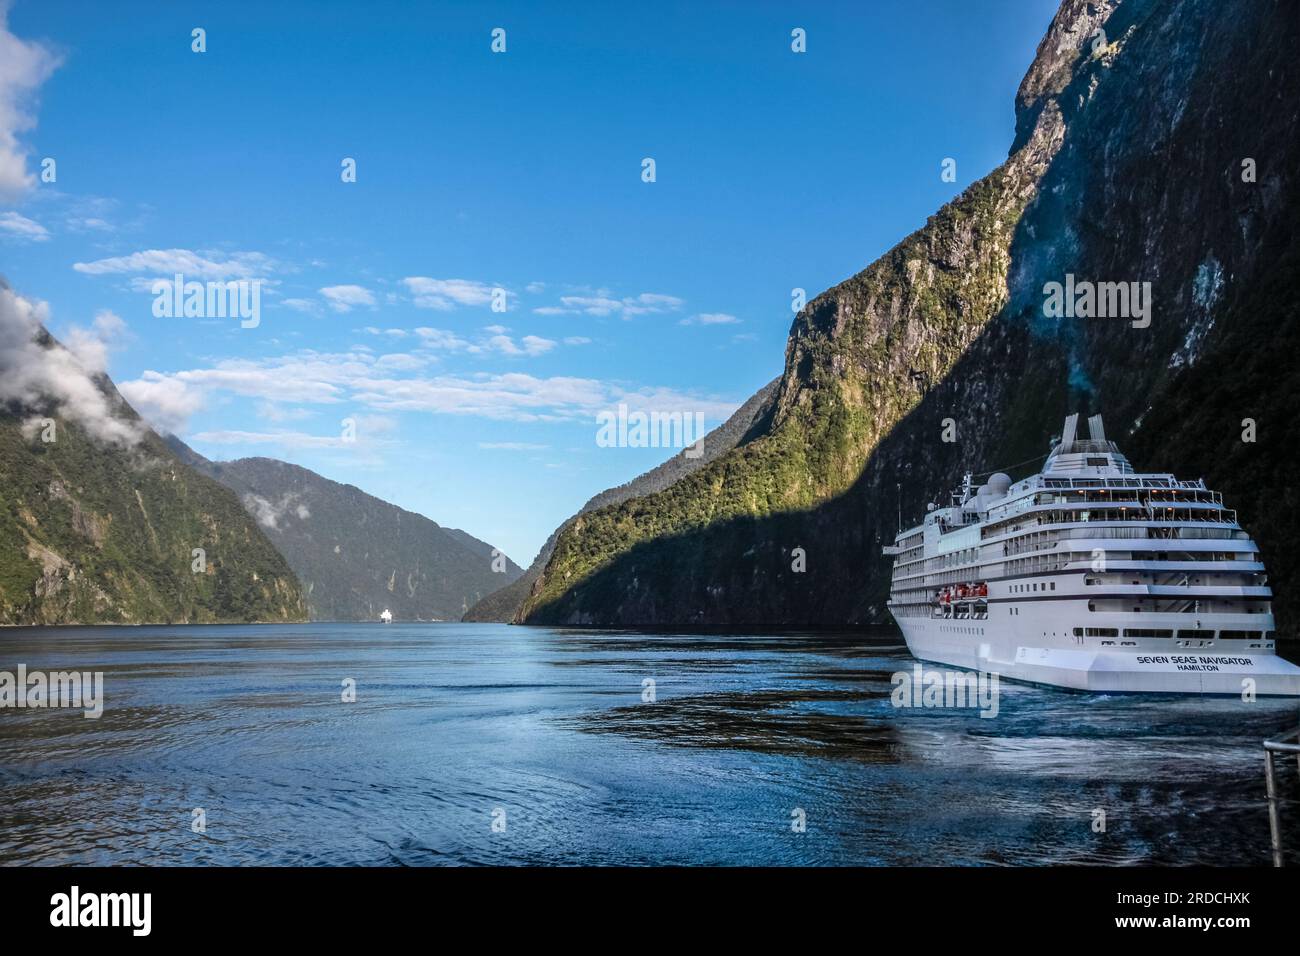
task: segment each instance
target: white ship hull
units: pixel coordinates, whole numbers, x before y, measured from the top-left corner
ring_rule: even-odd
[[[910,652],[920,661],[997,674],[1003,679],[1097,693],[1165,693],[1242,696],[1248,690],[1256,696],[1300,696],[1300,668],[1271,652],[1244,651],[1220,646],[1170,649],[1167,645],[1117,651],[1062,646],[1040,638],[1018,637],[1012,629],[984,624],[984,635],[974,635],[946,630],[971,626],[940,619],[905,619],[899,623]]]
[[[1277,655],[1275,625],[1265,567],[1257,545],[1219,495],[1200,480],[1181,480],[1168,473],[1137,472],[1106,435],[1099,415],[1089,419],[1090,438],[1077,437],[1077,415],[1071,415],[1040,473],[1015,482],[998,472],[976,489],[969,474],[949,506],[929,505],[923,523],[901,531],[884,551],[895,556],[889,606],[914,656],[927,662],[999,674],[1001,678],[1092,692],[1178,693],[1243,697],[1300,696],[1300,667]]]

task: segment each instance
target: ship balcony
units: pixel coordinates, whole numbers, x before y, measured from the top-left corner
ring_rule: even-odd
[[[1164,572],[1201,573],[1266,573],[1266,567],[1262,561],[1204,561],[1168,559],[1146,560],[1108,558],[1106,564],[1107,570],[1113,572],[1138,571],[1152,573]],[[1089,559],[1070,563],[1073,569],[1087,570],[1092,566]]]
[[[1268,601],[1273,597],[1270,586],[1252,586],[1232,585],[1126,584],[1101,582],[1095,585],[1087,586],[1075,593],[1094,599],[1100,599],[1108,597],[1139,596],[1192,599],[1201,598],[1245,598]]]
[[[1130,619],[1131,626],[1152,627],[1166,626],[1193,627],[1188,622],[1204,622],[1194,626],[1207,627],[1213,626],[1230,629],[1273,629],[1274,616],[1266,603],[1254,609],[1244,609],[1232,602],[1225,607],[1217,607],[1213,599],[1203,600],[1199,606],[1190,600],[1158,606],[1155,599],[1115,598],[1090,601],[1084,605],[1086,620],[1100,626],[1117,619]],[[1144,600],[1140,611],[1134,610],[1136,600]],[[1063,604],[1061,612],[1064,617],[1071,605]]]

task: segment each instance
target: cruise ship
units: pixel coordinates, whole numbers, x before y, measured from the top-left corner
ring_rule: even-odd
[[[1089,438],[1077,436],[1078,414],[1069,416],[1040,473],[1017,482],[998,472],[976,488],[969,474],[948,505],[930,504],[923,523],[900,532],[884,553],[895,556],[889,606],[913,655],[924,661],[999,674],[1002,678],[1092,692],[1184,693],[1243,696],[1300,696],[1300,668],[1277,655],[1271,597],[1259,549],[1218,494],[1199,481],[1178,480],[1171,474],[1139,474],[1105,433],[1101,415],[1088,419]]]

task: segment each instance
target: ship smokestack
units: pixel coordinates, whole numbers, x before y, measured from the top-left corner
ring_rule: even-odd
[[[1073,413],[1066,417],[1063,428],[1061,438],[1061,448],[1066,449],[1075,441],[1077,429],[1078,417],[1078,413]]]
[[[1090,436],[1092,440],[1100,442],[1105,442],[1105,437],[1102,417],[1099,413],[1090,417],[1088,421]]]

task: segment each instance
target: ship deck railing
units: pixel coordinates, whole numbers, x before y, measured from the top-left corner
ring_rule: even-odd
[[[1285,802],[1292,803],[1300,802],[1295,800],[1281,797],[1278,789],[1276,759],[1279,754],[1287,754],[1296,755],[1298,768],[1300,768],[1300,727],[1276,738],[1264,740],[1263,745],[1265,753],[1265,778],[1269,820],[1272,858],[1274,867],[1284,867],[1284,851],[1281,828],[1281,804]]]

